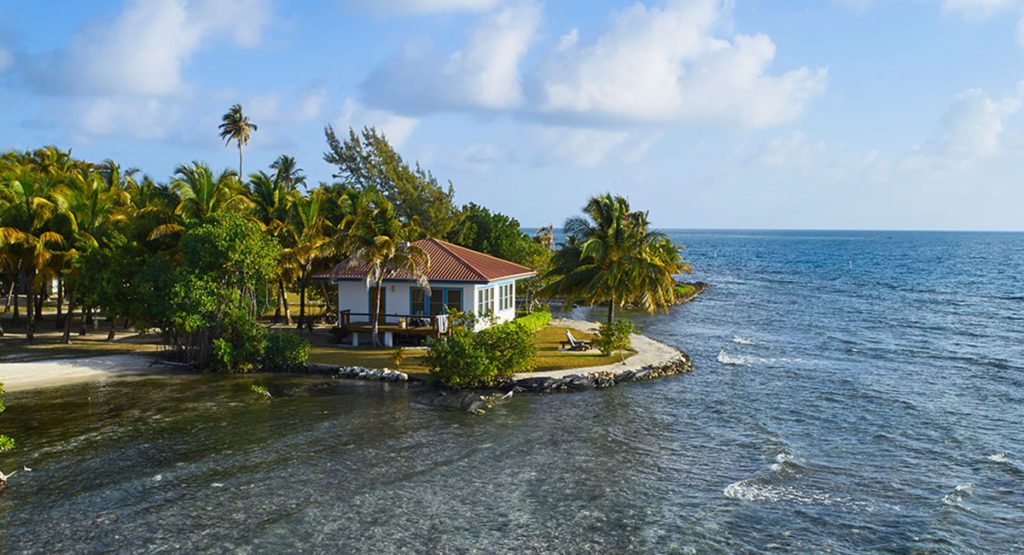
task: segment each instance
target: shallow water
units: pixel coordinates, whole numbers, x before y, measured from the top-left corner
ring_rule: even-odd
[[[19,440],[19,450],[0,456],[0,470],[27,464],[34,472],[18,474],[0,500],[0,552],[129,551],[509,552],[514,551],[633,552],[1024,552],[1024,292],[1024,234],[781,232],[675,232],[698,271],[693,277],[715,285],[700,300],[660,316],[632,315],[647,333],[690,352],[697,370],[690,375],[590,392],[515,397],[482,417],[444,408],[433,391],[423,386],[344,382],[318,387],[323,379],[257,378],[275,394],[272,402],[257,400],[246,380],[210,377],[148,378],[10,394],[1,427]],[[581,310],[575,316],[599,319],[603,311]]]

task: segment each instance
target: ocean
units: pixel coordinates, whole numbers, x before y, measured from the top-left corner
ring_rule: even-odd
[[[0,497],[0,552],[166,551],[431,553],[504,552],[663,553],[1008,553],[1024,549],[1024,234],[806,231],[678,231],[670,232],[696,270],[688,279],[710,282],[711,288],[695,301],[659,315],[626,313],[644,333],[689,352],[696,370],[688,375],[588,392],[516,396],[482,416],[444,409],[432,389],[416,384],[330,383],[295,377],[255,378],[275,394],[271,402],[256,402],[245,378],[161,377],[78,385],[6,395],[10,411],[0,417],[0,429],[18,439],[19,450],[0,456],[0,470],[29,465]],[[574,317],[599,321],[604,309],[575,309]]]

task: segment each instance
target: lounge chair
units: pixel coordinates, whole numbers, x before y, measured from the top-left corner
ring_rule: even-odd
[[[591,341],[577,340],[572,334],[570,330],[566,330],[566,334],[567,340],[561,342],[561,347],[570,351],[587,351],[592,348]]]

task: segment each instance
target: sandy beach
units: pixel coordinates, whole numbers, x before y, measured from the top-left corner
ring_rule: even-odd
[[[167,366],[154,364],[155,358],[145,354],[115,354],[59,360],[27,362],[7,361],[0,363],[0,380],[8,392],[64,385],[74,383],[123,377],[145,375],[166,372]]]

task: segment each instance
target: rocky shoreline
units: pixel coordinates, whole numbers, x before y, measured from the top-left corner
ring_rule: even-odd
[[[629,369],[619,372],[604,370],[587,373],[585,368],[582,372],[558,377],[549,376],[519,377],[507,380],[492,387],[479,389],[484,391],[543,393],[574,390],[601,389],[624,383],[646,381],[691,372],[693,368],[692,359],[682,352],[677,358],[660,364],[653,364],[637,369]],[[348,379],[389,382],[406,382],[410,381],[429,382],[421,375],[386,369],[374,369],[362,367],[340,367],[318,364],[305,365],[299,373],[326,376],[338,379]]]

